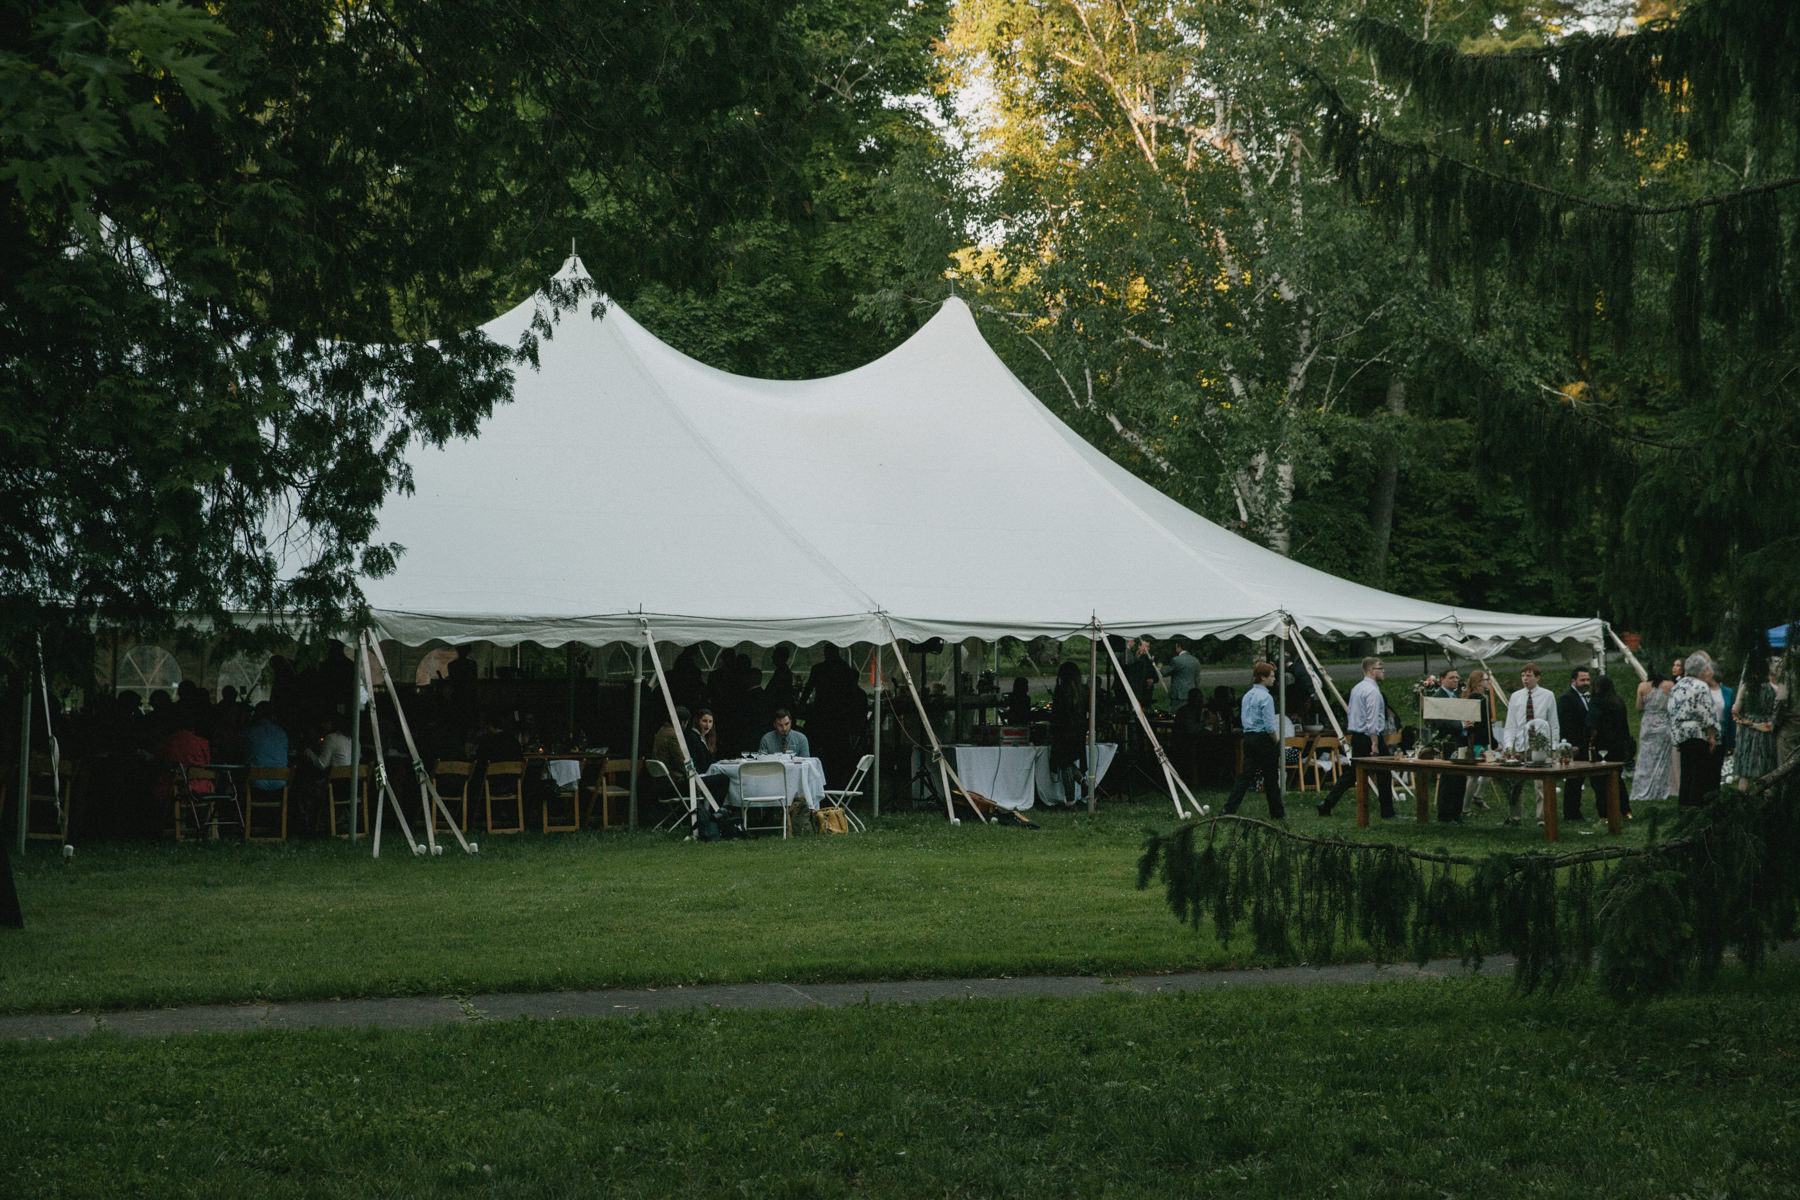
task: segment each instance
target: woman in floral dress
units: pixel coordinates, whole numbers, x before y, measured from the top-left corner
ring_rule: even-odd
[[[1675,756],[1667,709],[1673,682],[1653,672],[1638,688],[1637,703],[1642,713],[1638,738],[1638,749],[1629,802],[1661,802],[1674,792]]]

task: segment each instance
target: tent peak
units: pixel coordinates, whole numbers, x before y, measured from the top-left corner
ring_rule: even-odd
[[[593,283],[593,278],[576,252],[572,243],[571,252],[560,269],[555,273],[554,278],[558,280],[584,280]]]

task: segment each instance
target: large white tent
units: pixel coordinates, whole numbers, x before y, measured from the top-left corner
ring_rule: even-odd
[[[1490,612],[1415,600],[1345,581],[1270,552],[1197,515],[1118,466],[1061,422],[1012,375],[983,339],[965,303],[953,298],[914,336],[880,359],[839,376],[799,382],[742,378],[706,366],[659,341],[618,306],[580,303],[559,313],[540,295],[483,328],[497,343],[514,344],[539,315],[554,319],[555,335],[541,343],[539,369],[519,368],[512,402],[495,411],[475,438],[413,452],[414,492],[387,500],[376,538],[405,547],[396,572],[364,585],[380,636],[415,645],[430,640],[602,644],[643,641],[646,624],[658,641],[774,644],[1073,635],[1098,623],[1116,632],[1226,637],[1276,635],[1290,618],[1302,630],[1330,636],[1391,635],[1414,640],[1600,647],[1602,622]],[[557,278],[588,280],[574,256]]]

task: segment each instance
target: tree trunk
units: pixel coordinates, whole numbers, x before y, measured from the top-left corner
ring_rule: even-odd
[[[1405,417],[1405,387],[1402,379],[1396,376],[1390,380],[1387,393],[1387,408],[1394,420],[1391,424],[1375,493],[1370,517],[1373,534],[1373,550],[1370,577],[1373,586],[1385,588],[1391,543],[1394,507],[1400,461],[1400,418]]]

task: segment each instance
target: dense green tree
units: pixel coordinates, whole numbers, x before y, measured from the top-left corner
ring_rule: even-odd
[[[887,351],[931,312],[895,299],[934,290],[963,238],[962,203],[955,193],[955,160],[938,128],[949,116],[934,48],[945,34],[947,0],[896,5],[890,0],[798,0],[786,21],[807,84],[794,121],[799,147],[795,170],[772,187],[763,206],[711,230],[711,275],[694,281],[665,277],[617,294],[648,327],[685,351],[717,367],[770,379],[814,377],[858,367]]]
[[[1383,22],[1363,22],[1357,33],[1385,77],[1404,91],[1398,115],[1337,93],[1330,106],[1328,150],[1358,199],[1389,216],[1393,233],[1425,251],[1438,277],[1486,296],[1507,288],[1530,288],[1565,330],[1566,382],[1554,392],[1523,390],[1497,397],[1478,432],[1492,453],[1501,438],[1534,456],[1546,476],[1569,484],[1532,493],[1542,521],[1598,528],[1603,587],[1617,617],[1661,636],[1722,633],[1729,638],[1800,611],[1800,495],[1791,468],[1800,420],[1793,389],[1800,349],[1793,318],[1800,285],[1800,71],[1800,9],[1750,0],[1699,0],[1628,35],[1579,33],[1530,49],[1473,54]]]
[[[169,614],[294,607],[334,614],[354,603],[356,572],[382,569],[390,550],[366,545],[380,497],[404,482],[408,440],[463,435],[508,394],[514,351],[465,332],[538,284],[578,233],[597,275],[674,281],[711,278],[718,254],[711,231],[758,210],[802,172],[812,62],[781,5],[657,0],[625,9],[566,0],[224,0],[205,9],[177,2],[4,3],[0,12],[0,616],[9,643],[49,619],[157,622]]]
[[[990,325],[1016,369],[1092,438],[1181,500],[1275,548],[1332,570],[1422,594],[1443,594],[1445,578],[1407,575],[1425,556],[1393,554],[1395,521],[1408,520],[1436,546],[1460,539],[1469,554],[1518,559],[1524,528],[1493,521],[1474,531],[1417,523],[1420,511],[1447,512],[1425,488],[1506,492],[1508,472],[1488,469],[1482,479],[1449,480],[1442,420],[1467,421],[1478,394],[1554,381],[1544,312],[1518,294],[1498,297],[1489,308],[1510,320],[1476,328],[1462,296],[1432,288],[1424,265],[1348,204],[1318,157],[1317,72],[1356,79],[1354,94],[1378,100],[1383,91],[1346,20],[1363,6],[1316,0],[1254,5],[1191,2],[1173,6],[1085,0],[1043,5],[990,0],[961,6],[953,44],[962,76],[982,89],[980,144],[991,177],[998,244],[969,260],[970,271],[992,288]],[[1438,16],[1431,4],[1391,3],[1383,11],[1460,36],[1493,36],[1495,11],[1511,12],[1516,37],[1553,5],[1487,6]],[[1445,600],[1543,607],[1550,597],[1501,571],[1496,592],[1446,595]]]

